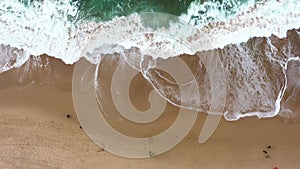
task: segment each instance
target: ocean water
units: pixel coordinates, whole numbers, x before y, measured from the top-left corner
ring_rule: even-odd
[[[173,104],[202,112],[207,112],[213,100],[218,102],[218,93],[224,94],[225,100],[223,113],[226,120],[233,121],[242,117],[255,116],[262,118],[269,118],[279,115],[288,120],[296,121],[300,116],[300,110],[297,106],[300,100],[300,2],[296,0],[283,1],[273,0],[213,0],[209,1],[191,0],[168,0],[164,1],[128,0],[119,1],[113,0],[2,0],[0,4],[0,73],[7,72],[13,69],[22,69],[20,79],[26,81],[31,73],[51,74],[51,63],[46,59],[42,59],[45,55],[62,60],[66,64],[73,64],[83,57],[93,64],[100,65],[104,57],[117,58],[142,73],[145,79],[166,99]],[[157,68],[177,58],[181,58],[189,67],[197,84],[200,97],[194,97],[192,87],[188,81],[178,85]],[[216,81],[211,81],[212,75],[208,72],[213,72],[219,75],[216,63],[221,63],[222,77],[212,77]],[[190,97],[180,97],[179,85],[183,86],[185,92],[190,92]],[[222,87],[226,81],[226,93],[218,92],[212,95],[211,91]],[[216,60],[218,62],[204,62],[205,58]],[[211,64],[208,69],[207,63]]]

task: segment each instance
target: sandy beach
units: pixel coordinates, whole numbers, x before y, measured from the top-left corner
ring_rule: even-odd
[[[74,110],[72,100],[72,95],[70,90],[63,90],[47,86],[29,86],[31,87],[19,88],[13,87],[0,90],[0,161],[0,168],[7,169],[61,168],[80,169],[84,168],[89,169],[112,168],[119,169],[150,169],[155,168],[172,169],[176,168],[180,169],[184,168],[189,169],[251,169],[255,168],[268,169],[272,169],[275,167],[287,169],[294,169],[300,166],[299,156],[300,154],[300,135],[299,137],[300,124],[286,124],[279,118],[267,119],[247,118],[234,122],[229,122],[222,120],[218,128],[212,137],[204,144],[198,144],[197,139],[205,117],[203,114],[199,115],[194,127],[187,137],[176,147],[171,150],[159,156],[147,159],[129,159],[116,156],[104,151],[90,140],[82,129],[81,129]],[[70,118],[65,117],[69,114]]]
[[[275,0],[265,1],[194,1],[163,2],[157,1],[91,1],[87,2],[74,0],[70,1],[18,1],[0,0],[0,29],[2,33],[0,54],[0,169],[295,169],[300,168],[300,52],[300,33],[299,29],[300,5],[297,0],[283,1]],[[203,144],[198,143],[201,130],[208,114],[199,112],[195,123],[189,133],[177,146],[162,154],[158,154],[178,141],[195,118],[197,110],[215,113],[225,113],[213,135]],[[117,156],[118,152],[134,157],[149,156],[149,158],[134,159]],[[127,136],[103,139],[115,131]],[[157,138],[153,137],[162,133],[163,142],[157,146]],[[154,98],[151,92],[154,87],[162,93]],[[187,116],[181,116],[181,107],[192,109],[185,112]],[[73,64],[80,65],[84,56],[89,62],[81,67]],[[145,113],[152,107],[148,117],[137,113]],[[164,103],[161,95],[174,104]],[[125,117],[133,117],[142,121],[131,121]],[[88,135],[98,139],[99,146]],[[170,128],[175,129],[167,133],[162,132]],[[135,140],[129,137],[148,139]],[[117,149],[114,154],[108,151]],[[274,117],[262,119],[256,117]]]
[[[19,68],[0,74],[0,169],[7,169],[113,169],[242,169],[284,169],[294,169],[300,166],[299,158],[300,154],[300,123],[291,123],[287,124],[279,117],[266,119],[246,118],[233,122],[229,122],[223,119],[212,137],[205,144],[198,144],[198,137],[206,118],[205,114],[199,113],[196,123],[186,138],[177,146],[171,150],[161,155],[146,159],[132,159],[120,157],[107,152],[94,143],[86,134],[80,125],[75,112],[72,97],[72,83],[73,65],[65,65],[61,60],[51,59],[47,62],[47,57],[43,57],[38,64],[32,64],[32,60]],[[130,136],[140,137],[155,135],[172,124],[178,113],[178,108],[168,104],[164,113],[157,121],[143,128],[141,126],[135,127],[130,123],[119,123],[113,120],[107,119],[114,128]],[[134,105],[140,109],[147,106],[146,96],[148,88],[143,81],[137,80],[132,87],[130,97]],[[27,72],[26,76],[21,77],[23,71]]]

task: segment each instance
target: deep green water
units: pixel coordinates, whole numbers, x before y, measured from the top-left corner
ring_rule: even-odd
[[[220,18],[225,18],[236,13],[241,5],[247,3],[247,0],[183,0],[71,0],[67,3],[70,3],[78,7],[77,15],[74,17],[70,17],[70,20],[77,22],[88,21],[108,21],[116,17],[122,16],[126,16],[133,13],[146,12],[159,12],[166,13],[178,16],[184,13],[186,13],[192,2],[196,2],[199,6],[198,13],[191,15],[191,20],[196,24],[203,21],[200,20],[212,21],[217,20]],[[18,0],[28,7],[34,3],[32,2],[41,2],[44,0]],[[203,5],[204,1],[207,4]],[[58,0],[57,3],[61,3]],[[210,15],[214,13],[214,16]]]
[[[125,16],[135,12],[162,12],[175,15],[179,15],[184,12],[186,12],[188,7],[189,7],[192,0],[135,0],[121,0],[123,1],[117,0],[78,0],[78,5],[80,10],[79,15],[79,19],[98,20],[106,21],[111,19],[117,16]]]

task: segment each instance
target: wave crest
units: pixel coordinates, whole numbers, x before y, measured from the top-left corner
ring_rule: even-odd
[[[146,79],[150,80],[157,91],[171,102],[177,105],[181,102],[189,103],[190,108],[200,111],[207,111],[212,97],[207,91],[211,85],[205,72],[205,67],[202,66],[198,56],[217,55],[221,58],[225,70],[228,83],[227,98],[225,118],[229,120],[236,120],[244,116],[272,117],[278,114],[281,108],[280,115],[284,117],[299,117],[296,104],[299,100],[299,85],[295,79],[299,79],[299,30],[288,30],[300,27],[300,4],[298,0],[283,1],[271,0],[260,3],[252,1],[243,6],[237,5],[231,17],[216,18],[210,23],[207,13],[201,13],[202,4],[192,3],[187,13],[176,19],[170,15],[153,13],[149,13],[146,15],[134,13],[127,16],[118,17],[106,22],[85,22],[77,23],[70,20],[70,16],[76,17],[78,10],[77,6],[67,1],[50,1],[34,2],[31,6],[26,6],[15,0],[2,0],[0,4],[0,33],[8,36],[0,36],[1,49],[0,73],[21,65],[27,61],[30,55],[38,56],[44,54],[61,59],[67,64],[71,64],[83,57],[96,65],[106,54],[123,53],[127,50],[135,50],[137,57],[126,57],[127,62],[142,72],[150,67],[141,69],[139,63],[148,56],[157,62],[170,59],[176,56],[183,58],[193,71],[200,89],[201,98],[200,103],[195,105],[192,98],[181,99],[175,86],[166,78],[162,78],[157,71],[148,71],[148,74],[144,74]],[[205,21],[193,22],[198,17],[190,17],[196,12],[206,17]],[[160,22],[166,19],[166,25],[149,26],[145,21],[149,20],[153,23]],[[154,30],[157,34],[151,34]]]

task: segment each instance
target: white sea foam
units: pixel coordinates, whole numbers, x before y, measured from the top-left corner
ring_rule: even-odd
[[[129,49],[132,47],[136,47],[140,49],[141,57],[149,55],[155,58],[167,58],[180,55],[184,53],[189,54],[194,54],[199,51],[206,51],[224,47],[230,44],[239,44],[246,41],[252,37],[268,37],[273,34],[281,38],[285,37],[287,30],[300,27],[300,2],[296,0],[283,1],[271,0],[262,3],[256,4],[252,0],[247,4],[240,6],[238,12],[231,17],[222,17],[211,12],[209,17],[215,17],[215,22],[205,22],[199,25],[194,25],[188,24],[191,16],[198,12],[202,7],[200,4],[192,3],[187,14],[182,15],[179,22],[171,22],[168,27],[155,27],[153,20],[159,22],[163,20],[176,19],[176,17],[170,15],[153,13],[147,13],[148,17],[144,14],[131,14],[130,16],[118,17],[110,21],[104,23],[86,22],[75,24],[68,19],[68,16],[76,16],[77,8],[66,0],[55,1],[49,0],[42,1],[41,3],[35,2],[32,6],[26,7],[16,0],[2,0],[0,3],[0,32],[2,36],[0,38],[1,47],[0,72],[6,71],[12,68],[22,65],[29,57],[29,55],[37,55],[46,54],[61,59],[67,64],[71,64],[77,61],[80,57],[84,57],[95,65],[98,61],[102,54],[112,54],[116,52],[122,52],[123,48]],[[265,88],[253,87],[251,82],[246,90],[249,95],[241,95],[232,103],[237,103],[232,107],[232,111],[225,114],[226,120],[235,120],[241,117],[249,116],[268,117],[272,117],[278,114],[280,108],[280,104],[285,88],[279,85],[274,87],[275,91],[271,92],[268,81],[260,84]],[[250,92],[253,88],[258,92],[268,92],[268,95],[256,95]],[[231,91],[237,95],[243,92],[242,88],[238,88]],[[254,102],[258,96],[267,102]],[[262,105],[262,110],[252,110],[251,107],[260,107],[257,105]],[[247,57],[241,60],[253,63],[255,62]],[[251,96],[249,102],[241,103],[248,97]],[[12,48],[14,56],[7,55]],[[260,70],[260,68],[253,66],[251,70]],[[242,68],[246,70],[249,66],[242,65]],[[119,45],[124,47],[115,48]],[[262,79],[255,79],[259,81]]]
[[[36,55],[47,54],[61,59],[67,63],[72,63],[79,59],[78,52],[80,49],[70,37],[74,31],[74,27],[67,19],[67,15],[75,15],[76,9],[64,0],[59,2],[51,1],[44,1],[40,4],[36,2],[30,6],[26,7],[16,0],[2,0],[0,3],[0,35],[1,33],[0,43],[12,46],[27,51],[32,55]]]
[[[29,58],[30,54],[26,51],[9,46],[11,45],[6,45],[0,44],[0,73],[4,72],[13,68],[18,67],[24,64]]]
[[[179,55],[183,53],[192,54],[196,53],[198,51],[215,49],[216,48],[222,48],[228,44],[236,44],[247,41],[250,37],[267,37],[273,34],[279,37],[285,37],[287,30],[300,27],[300,4],[298,0],[281,2],[273,0],[263,3],[254,5],[250,3],[244,6],[240,8],[245,9],[247,5],[248,10],[244,10],[228,20],[224,19],[218,22],[208,24],[210,25],[188,26],[182,24],[187,22],[187,15],[182,15],[183,23],[174,23],[166,30],[165,28],[154,30],[158,34],[154,34],[152,39],[150,39],[146,36],[135,36],[151,31],[149,28],[145,28],[143,24],[143,19],[138,15],[132,15],[127,18],[117,18],[108,23],[100,24],[89,23],[84,29],[89,29],[88,34],[92,33],[94,39],[89,42],[94,45],[89,46],[90,53],[92,49],[103,44],[121,44],[129,48],[133,46],[138,47],[146,54],[151,54],[155,58],[159,57],[166,58]],[[173,44],[180,42],[180,47],[168,44]],[[161,51],[158,53],[154,53],[151,51]],[[193,10],[189,10],[189,12],[193,13],[195,9]],[[196,8],[194,4],[190,8]],[[159,46],[154,44],[161,42]],[[188,44],[188,49],[184,46]],[[160,37],[165,36],[163,40]],[[156,19],[154,14],[153,18]],[[125,43],[120,43],[125,41]]]
[[[141,41],[141,36],[137,39],[131,37],[138,34],[151,31],[151,30],[143,25],[143,20],[139,15],[133,14],[131,16],[116,18],[111,21],[104,23],[87,22],[76,26],[67,19],[68,15],[75,16],[77,8],[69,4],[67,0],[55,1],[44,1],[27,7],[15,0],[2,0],[0,3],[0,33],[7,36],[1,36],[0,41],[3,44],[10,45],[27,51],[33,55],[45,54],[59,58],[68,64],[76,62],[85,53],[81,53],[85,49],[92,50],[93,45],[101,46],[101,44],[118,44],[125,40],[127,48],[135,46],[145,49],[152,49],[147,51],[149,55],[157,46],[152,45],[158,41],[162,41],[159,36],[150,42],[145,38]],[[174,51],[174,46],[167,50],[167,45],[163,48],[164,53],[153,53],[154,57],[161,57],[165,58],[177,55],[181,53],[187,53],[191,54],[203,50],[208,50],[216,48],[221,48],[228,44],[235,44],[247,41],[250,37],[261,36],[269,36],[273,33],[279,37],[285,37],[287,29],[299,28],[300,24],[300,2],[296,0],[283,1],[271,0],[263,3],[254,5],[252,1],[241,7],[242,10],[229,20],[225,20],[207,25],[203,25],[198,28],[182,27],[183,24],[174,24],[166,30],[155,30],[167,36],[177,34],[174,42],[189,43],[189,50],[184,50],[178,47]],[[193,3],[188,11],[188,15],[183,15],[179,18],[185,20],[196,11],[199,4]],[[166,44],[170,43],[171,39],[165,38]],[[92,62],[96,58],[87,58]]]

